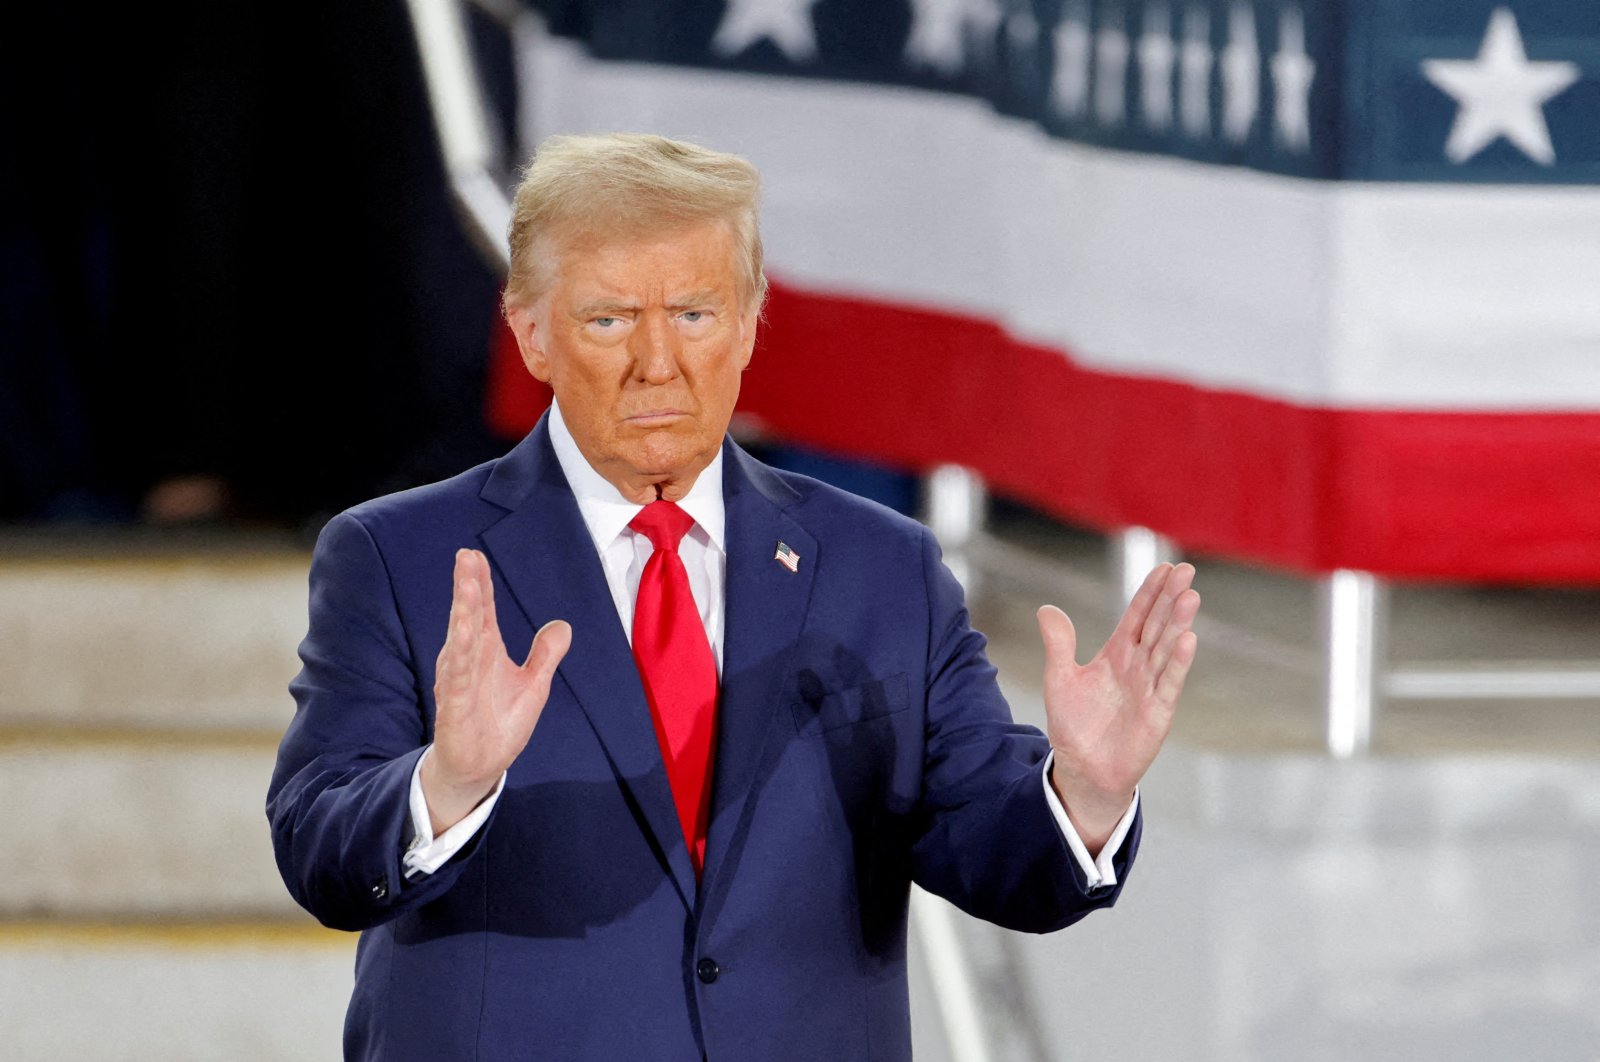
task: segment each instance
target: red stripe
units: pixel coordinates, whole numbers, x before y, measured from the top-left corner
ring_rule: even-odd
[[[515,338],[502,318],[491,334],[491,348],[487,371],[485,421],[490,430],[503,438],[519,439],[529,432],[552,400],[550,389],[532,377],[522,362]]]
[[[811,293],[775,284],[755,360],[745,377],[740,406],[795,442],[917,470],[948,460],[973,467],[997,490],[1075,522],[1106,529],[1133,524],[1159,529],[1192,550],[1225,554],[1310,573],[1344,566],[1396,577],[1524,583],[1600,583],[1600,413],[1411,412],[1321,409],[1163,380],[1110,374],[1078,366],[1062,352],[1017,341],[991,323],[960,316]],[[511,379],[502,351],[491,397],[491,423],[508,436],[525,432],[549,400]],[[515,375],[526,378],[512,348]]]

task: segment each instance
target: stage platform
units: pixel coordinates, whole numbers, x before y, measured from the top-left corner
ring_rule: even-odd
[[[961,918],[956,926],[978,993],[987,1062],[1056,1060],[1589,1059],[1600,1044],[1600,908],[1590,898],[1600,867],[1600,704],[1575,702],[1393,704],[1379,714],[1372,754],[1340,763],[1323,753],[1314,593],[1305,580],[1199,557],[1203,652],[1171,741],[1145,785],[1146,845],[1119,905],[1053,937],[1019,936]],[[335,1058],[354,938],[321,929],[294,908],[276,879],[261,805],[276,739],[293,708],[285,690],[304,623],[305,544],[273,535],[159,539],[9,535],[0,544],[0,805],[8,809],[9,872],[0,879],[0,1019],[14,1060]],[[1075,617],[1083,646],[1098,645],[1114,618],[1102,540],[1020,517],[1001,522],[992,552],[977,551],[973,608],[1020,719],[1041,721],[1034,606],[1050,599]],[[1578,660],[1600,656],[1600,593],[1396,587],[1390,636],[1404,661]],[[926,969],[916,967],[912,985],[919,1060],[951,1060]],[[1017,550],[1053,574],[1018,578]]]

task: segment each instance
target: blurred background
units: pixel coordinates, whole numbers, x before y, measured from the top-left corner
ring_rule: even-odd
[[[510,448],[549,401],[522,370],[497,315],[508,187],[542,136],[619,129],[657,132],[744,154],[762,170],[770,301],[734,431],[761,455],[929,520],[962,580],[1019,718],[1039,723],[1037,603],[1062,604],[1090,643],[1108,634],[1133,574],[1180,555],[1200,566],[1203,652],[1172,739],[1145,785],[1146,844],[1118,908],[1050,938],[1009,935],[919,894],[913,908],[913,1006],[918,1058],[970,1062],[1080,1059],[1594,1059],[1600,1051],[1600,524],[1600,5],[1587,0],[381,0],[308,6],[183,1],[161,5],[31,6],[0,39],[0,778],[9,872],[0,877],[0,1027],[14,1059],[335,1058],[355,943],[296,910],[275,875],[262,805],[303,627],[309,546],[324,521],[355,501],[449,475]]]

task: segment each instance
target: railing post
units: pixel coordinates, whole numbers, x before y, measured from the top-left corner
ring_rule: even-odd
[[[475,71],[465,12],[458,0],[408,0],[407,5],[419,54],[442,161],[450,180],[452,192],[468,224],[469,234],[494,267],[503,272],[509,263],[505,235],[512,213],[508,195],[495,174],[497,158],[505,154],[496,137]]]
[[[989,1033],[985,1023],[981,992],[973,977],[971,960],[963,946],[957,924],[957,911],[945,901],[914,886],[910,898],[910,923],[924,951],[928,973],[950,1057],[955,1062],[990,1062]]]
[[[981,479],[974,471],[958,465],[939,465],[929,473],[925,486],[925,521],[941,545],[945,563],[970,594],[975,588],[976,573],[965,549],[982,530],[987,510],[987,492]]]
[[[1372,573],[1339,568],[1323,580],[1323,613],[1325,660],[1325,699],[1328,749],[1334,757],[1343,759],[1367,751],[1371,742],[1374,712],[1377,704],[1384,660],[1384,587]]]
[[[1116,612],[1125,607],[1153,568],[1163,562],[1176,562],[1180,556],[1178,548],[1172,540],[1148,528],[1131,525],[1111,536],[1111,579],[1120,596],[1116,604]]]

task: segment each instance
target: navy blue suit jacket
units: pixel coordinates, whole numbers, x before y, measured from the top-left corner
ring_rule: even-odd
[[[914,881],[975,915],[1018,930],[1053,931],[1116,899],[1116,888],[1089,891],[1052,818],[1039,779],[1048,744],[1038,730],[1013,723],[960,592],[924,527],[817,481],[768,469],[728,441],[724,460],[727,560],[725,651],[706,868],[696,884],[639,680],[594,547],[541,424],[511,453],[450,480],[362,504],[332,520],[319,539],[311,569],[310,623],[292,689],[299,707],[282,743],[267,805],[279,868],[294,897],[326,925],[362,931],[344,1046],[349,1058],[618,1060],[904,1060],[910,1057],[906,955],[908,885]],[[432,734],[434,666],[446,632],[455,549],[480,546],[491,560],[503,640],[518,660],[546,620],[569,620],[574,636],[539,722],[486,826],[448,865],[409,882],[402,874],[411,772]],[[773,559],[780,540],[800,555],[795,574]],[[1120,882],[1138,844],[1137,824],[1117,861]]]

